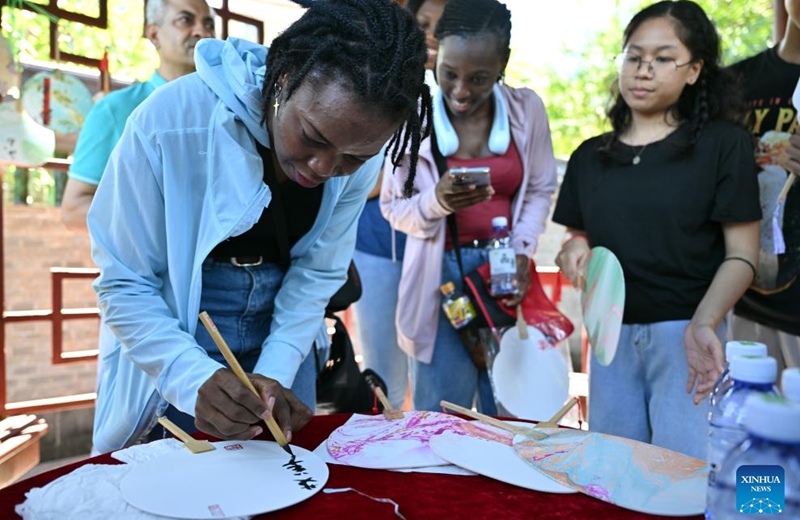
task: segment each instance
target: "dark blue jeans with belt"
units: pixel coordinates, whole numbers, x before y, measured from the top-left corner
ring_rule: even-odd
[[[261,263],[257,265],[235,264],[230,261],[207,258],[202,265],[202,290],[200,311],[208,311],[218,329],[244,370],[249,373],[253,371],[261,352],[262,346],[269,333],[271,325],[275,298],[280,287],[285,273],[277,263]],[[291,389],[300,400],[314,410],[316,402],[316,378],[317,372],[314,361],[315,357],[312,351],[301,364]],[[198,344],[204,348],[210,357],[227,366],[223,356],[203,325],[198,325],[195,335]],[[165,414],[169,419],[188,432],[197,431],[193,416],[181,412],[170,404]],[[148,436],[148,440],[164,438],[164,429],[158,424]],[[321,355],[323,363],[327,356]]]

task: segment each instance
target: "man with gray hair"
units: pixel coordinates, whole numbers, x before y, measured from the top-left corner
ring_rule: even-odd
[[[68,174],[69,179],[64,193],[61,210],[62,220],[68,227],[75,229],[86,229],[86,215],[110,155],[122,133],[129,115],[158,87],[177,78],[195,71],[194,50],[196,44],[201,38],[214,37],[215,31],[213,12],[205,0],[147,0],[145,35],[154,46],[160,57],[160,66],[147,82],[135,84],[107,95],[93,107],[86,119],[76,145],[73,162]]]

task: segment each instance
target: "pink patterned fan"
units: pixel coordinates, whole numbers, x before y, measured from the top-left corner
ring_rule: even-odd
[[[445,413],[426,411],[405,412],[403,420],[388,420],[382,415],[373,416],[355,415],[346,423],[332,433],[327,441],[327,448],[330,455],[342,464],[372,469],[399,469],[446,465],[450,463],[434,454],[429,445],[432,436],[445,432],[467,435],[496,440],[500,440],[499,434],[469,421]]]

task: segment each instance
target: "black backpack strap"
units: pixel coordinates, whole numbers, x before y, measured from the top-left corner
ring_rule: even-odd
[[[458,236],[458,230],[456,216],[454,212],[447,216],[447,223],[453,242],[457,261],[462,279],[465,276]],[[439,149],[435,132],[432,128],[431,133],[431,148],[435,164],[439,172],[440,177],[445,175],[448,170],[446,158],[444,157]]]

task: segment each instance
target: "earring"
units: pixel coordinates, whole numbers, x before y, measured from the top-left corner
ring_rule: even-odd
[[[273,105],[274,111],[274,115],[277,116],[279,106],[280,106],[278,99],[281,93],[282,89],[282,87],[276,83],[273,88],[275,99],[275,101]]]

